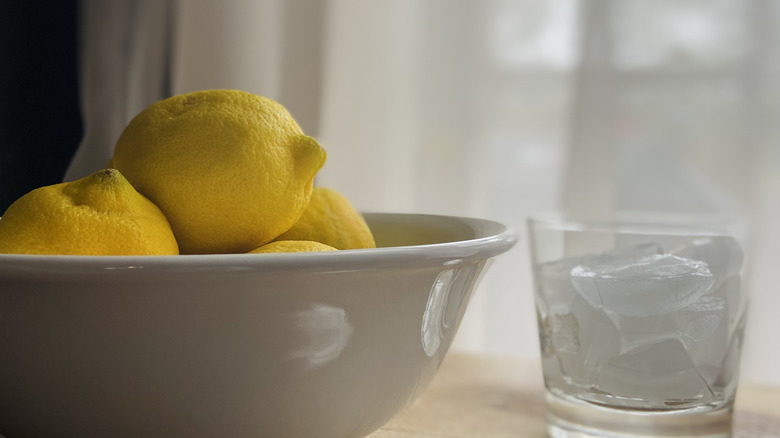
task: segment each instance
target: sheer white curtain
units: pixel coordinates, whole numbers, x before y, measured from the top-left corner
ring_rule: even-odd
[[[208,88],[240,88],[274,98],[286,105],[308,133],[317,137],[330,153],[317,183],[342,191],[360,210],[439,213],[489,217],[514,226],[522,237],[525,217],[535,211],[562,208],[587,215],[622,209],[653,209],[735,215],[751,224],[746,277],[752,300],[743,366],[744,379],[779,384],[780,350],[769,347],[780,328],[780,295],[772,274],[780,259],[780,132],[775,122],[780,116],[780,34],[780,0],[558,0],[462,0],[312,1],[304,0],[228,1],[170,0],[168,31],[155,34],[169,48],[167,90],[176,93]],[[475,295],[454,348],[498,354],[537,356],[538,345],[525,239],[495,263]],[[156,21],[137,20],[123,47],[143,47],[142,32]],[[110,129],[98,149],[106,156],[118,131]],[[120,101],[138,97],[126,92],[112,95]],[[152,74],[139,76],[154,87],[158,79]],[[128,23],[127,15],[113,14],[117,23]],[[138,56],[122,61],[137,66]]]
[[[80,41],[79,78],[81,109],[84,126],[84,137],[65,176],[65,180],[74,180],[106,165],[112,154],[114,143],[130,119],[148,105],[170,94],[170,59],[173,36],[170,25],[174,18],[173,3],[168,0],[82,0],[80,4]]]

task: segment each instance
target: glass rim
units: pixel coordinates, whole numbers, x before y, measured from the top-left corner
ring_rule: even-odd
[[[528,215],[526,219],[527,226],[531,230],[541,229],[567,231],[607,232],[642,234],[689,235],[714,236],[731,236],[743,234],[746,224],[744,219],[733,215],[714,213],[694,213],[663,211],[618,211],[611,214],[607,217],[598,218],[594,217],[579,217],[568,215],[562,210],[549,210]]]

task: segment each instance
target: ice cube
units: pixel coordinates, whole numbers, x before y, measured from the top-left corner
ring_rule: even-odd
[[[723,283],[713,288],[711,295],[722,298],[725,304],[727,311],[726,313],[729,324],[729,330],[732,330],[739,316],[747,305],[747,294],[741,290],[741,276],[732,276],[725,279]]]
[[[729,336],[728,346],[726,348],[725,355],[720,363],[713,369],[717,372],[714,378],[714,387],[716,391],[721,391],[725,394],[733,394],[732,390],[736,385],[738,381],[740,362],[740,357],[742,352],[744,336],[745,320],[746,313],[744,309],[738,318],[734,329]]]
[[[579,326],[577,320],[570,314],[565,315],[553,315],[552,342],[557,352],[575,353],[580,349],[579,330]]]
[[[567,268],[564,261],[540,264],[537,277],[538,287],[536,298],[537,307],[543,314],[568,313],[572,301],[576,295],[570,283],[570,267]]]
[[[673,314],[645,316],[637,316],[618,314],[610,314],[609,316],[617,328],[621,336],[621,352],[625,352],[636,348],[642,346],[659,342],[668,339],[677,339],[681,337],[681,333],[675,322]]]
[[[682,246],[670,251],[674,255],[707,263],[709,269],[715,278],[717,286],[723,282],[726,278],[739,275],[743,260],[743,252],[739,244],[736,239],[730,236],[702,236],[694,239]]]
[[[682,335],[681,341],[688,347],[709,338],[722,323],[725,324],[727,318],[725,302],[722,298],[714,296],[709,296],[705,295],[700,298],[678,312],[674,313],[675,325],[680,331]]]
[[[601,311],[593,308],[582,297],[576,297],[571,307],[571,312],[567,321],[576,323],[576,349],[569,348],[561,349],[557,352],[564,377],[569,383],[584,387],[591,386],[594,382],[595,374],[606,360],[620,353],[621,349],[621,340],[617,329],[609,318]]]
[[[621,334],[622,352],[668,339],[680,339],[683,343],[689,349],[698,343],[711,337],[726,319],[726,312],[724,300],[719,297],[704,295],[686,307],[676,312],[649,316],[637,316],[611,313],[609,316]]]
[[[597,375],[595,388],[620,399],[644,403],[646,407],[662,408],[695,402],[700,403],[707,403],[712,400],[713,394],[709,387],[698,371],[681,341],[676,339],[668,339],[660,342],[636,348],[625,353],[606,360]]]
[[[729,343],[739,321],[738,316],[744,313],[744,302],[740,300],[740,277],[731,277],[718,288],[702,296],[685,308],[673,313],[650,316],[636,316],[617,314],[609,314],[610,318],[621,333],[622,353],[644,346],[670,339],[678,339],[682,342],[701,375],[711,387],[715,387],[723,374],[721,370],[729,354]]]
[[[740,293],[740,277],[729,277],[721,286],[701,298],[710,300],[697,308],[702,314],[718,315],[719,320],[716,327],[714,323],[714,316],[709,316],[710,320],[703,318],[697,318],[689,312],[682,314],[678,317],[678,323],[683,323],[687,318],[694,316],[691,325],[701,324],[699,328],[690,331],[700,333],[704,330],[710,330],[704,325],[711,324],[711,332],[705,337],[695,342],[689,337],[686,346],[694,363],[702,370],[702,375],[711,385],[715,383],[729,354],[729,345],[740,323],[745,321],[740,317],[744,314],[745,306]]]
[[[576,318],[570,314],[551,314],[540,318],[541,323],[540,330],[542,334],[541,340],[542,344],[542,351],[546,357],[560,352],[575,353],[579,350],[579,328]]]
[[[708,291],[713,286],[713,278],[705,262],[688,259],[669,254],[657,254],[635,259],[619,259],[600,264],[589,263],[576,266],[571,270],[571,280],[575,290],[596,308],[602,307],[605,311],[626,315],[643,316],[663,314],[679,310],[689,305]]]
[[[568,313],[576,295],[577,295],[571,283],[571,272],[573,268],[583,265],[601,265],[610,263],[620,260],[634,260],[650,255],[663,253],[662,249],[656,244],[651,243],[622,248],[600,254],[593,254],[582,256],[565,258],[560,260],[540,264],[538,270],[539,294],[537,298],[544,313]],[[594,307],[600,307],[600,300],[598,296],[583,296]]]

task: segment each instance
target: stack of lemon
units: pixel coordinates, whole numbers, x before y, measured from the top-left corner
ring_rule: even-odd
[[[238,90],[206,90],[172,97],[153,104],[135,117],[120,136],[108,167],[79,180],[38,188],[16,200],[0,218],[0,253],[91,255],[150,255],[289,252],[369,248],[376,246],[372,234],[362,217],[342,195],[335,191],[313,186],[314,177],[326,161],[326,152],[313,137],[306,136],[284,107],[271,99]]]

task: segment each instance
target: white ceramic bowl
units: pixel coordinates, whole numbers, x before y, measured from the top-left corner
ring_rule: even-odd
[[[374,431],[411,402],[430,381],[451,344],[472,290],[492,257],[508,250],[516,240],[511,230],[492,221],[442,216],[374,213],[365,215],[381,248],[323,253],[170,256],[42,256],[0,255],[0,433],[9,438],[154,438],[205,437],[342,438],[363,436]]]

